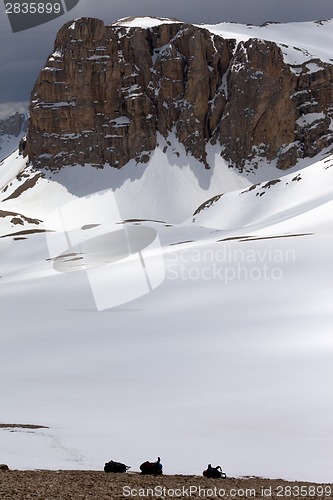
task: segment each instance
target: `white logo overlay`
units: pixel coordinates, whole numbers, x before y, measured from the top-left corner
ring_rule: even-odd
[[[165,280],[165,269],[163,255],[157,231],[151,227],[139,224],[122,221],[113,192],[109,190],[104,190],[85,197],[79,198],[62,206],[50,215],[46,221],[46,228],[50,230],[46,235],[49,254],[55,271],[61,273],[86,272],[98,312],[129,302],[150,292],[156,288]]]
[[[24,31],[46,23],[55,19],[74,9],[79,3],[80,0],[3,0],[5,11],[8,17],[11,27],[13,33]]]

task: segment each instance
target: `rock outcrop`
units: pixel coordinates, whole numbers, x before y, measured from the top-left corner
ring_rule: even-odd
[[[162,24],[151,28],[125,27],[117,24],[108,26],[98,19],[84,18],[64,25],[57,36],[53,53],[49,57],[33,89],[30,110],[30,121],[25,152],[35,166],[57,169],[66,165],[90,163],[99,167],[107,163],[119,169],[132,159],[144,163],[157,145],[157,132],[167,137],[170,132],[174,132],[189,154],[200,160],[208,168],[206,148],[209,143],[218,144],[223,157],[239,169],[258,155],[270,160],[278,156],[278,166],[284,169],[294,164],[302,156],[313,156],[325,147],[333,145],[332,109],[333,85],[333,66],[317,60],[309,61],[298,66],[288,65],[284,60],[281,49],[276,43],[254,39],[239,43],[213,34],[206,29],[178,22]]]

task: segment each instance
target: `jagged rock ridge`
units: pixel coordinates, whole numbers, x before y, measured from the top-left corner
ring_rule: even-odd
[[[0,161],[6,156],[16,149],[19,145],[20,140],[27,131],[27,114],[21,113],[16,112],[15,114],[10,116],[6,118],[0,119]]]
[[[9,117],[4,119],[0,119],[0,136],[5,135],[10,135],[18,137],[21,132],[25,132],[27,129],[27,116],[28,115],[16,112],[15,114]]]
[[[238,44],[232,39],[225,39],[202,28],[178,22],[162,24],[150,28],[128,27],[115,24],[108,26],[98,19],[83,18],[63,25],[57,36],[54,49],[40,74],[32,93],[29,128],[26,151],[34,165],[54,169],[67,165],[90,163],[100,167],[106,163],[119,168],[132,159],[141,162],[147,161],[156,146],[158,131],[165,137],[173,131],[188,153],[201,160],[207,168],[206,147],[208,143],[219,144],[222,155],[232,164],[241,168],[245,162],[259,155],[271,160],[278,156],[278,166],[284,169],[296,163],[298,157],[313,156],[324,148],[333,144],[333,132],[332,128],[333,66],[317,59],[294,67],[285,63],[280,47],[273,42],[252,39]]]

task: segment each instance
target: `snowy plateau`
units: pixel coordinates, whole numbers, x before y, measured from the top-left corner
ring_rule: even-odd
[[[208,463],[222,465],[228,476],[258,476],[320,482],[332,481],[333,445],[333,335],[332,281],[333,205],[333,156],[327,148],[314,158],[305,158],[286,171],[277,170],[276,163],[258,160],[257,168],[238,171],[221,158],[218,145],[207,146],[208,170],[189,154],[172,133],[166,138],[160,136],[147,164],[131,161],[120,170],[107,166],[98,169],[90,165],[65,167],[58,171],[36,170],[16,151],[0,161],[0,271],[1,343],[0,356],[1,396],[0,461],[18,469],[63,469],[100,470],[110,458],[128,463],[135,471],[143,460],[161,456],[166,474],[200,474]],[[255,37],[279,42],[291,65],[308,56],[332,63],[333,21],[317,23],[274,24],[260,27],[224,23],[206,28],[219,35],[227,34],[240,41]],[[166,20],[139,18],[118,24],[147,27]],[[13,427],[9,424],[33,424],[41,428]]]

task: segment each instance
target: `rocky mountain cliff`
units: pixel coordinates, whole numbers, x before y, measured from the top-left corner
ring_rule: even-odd
[[[239,42],[232,38],[222,37],[204,28],[178,22],[165,22],[149,28],[123,26],[118,23],[108,26],[98,19],[84,18],[64,25],[58,33],[54,48],[39,76],[32,93],[26,152],[34,166],[57,169],[66,165],[90,163],[99,167],[107,163],[119,169],[132,159],[145,163],[156,146],[159,133],[166,137],[173,131],[189,154],[200,160],[208,168],[206,148],[209,143],[217,145],[222,156],[232,165],[242,169],[246,162],[261,156],[270,160],[278,158],[277,167],[285,169],[295,164],[298,158],[315,155],[327,146],[333,149],[333,65],[311,58],[299,64],[289,64],[285,61],[281,47],[276,43],[255,38]]]

